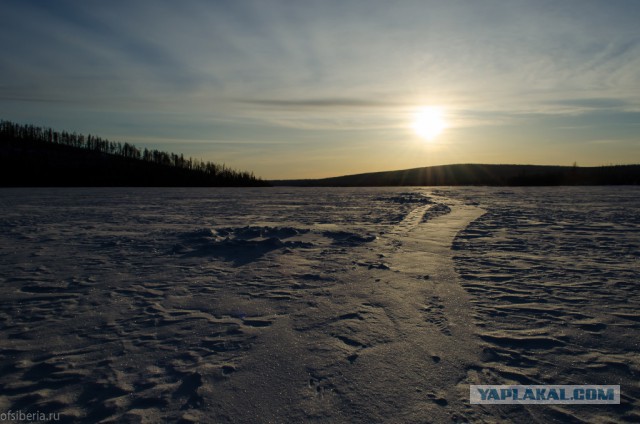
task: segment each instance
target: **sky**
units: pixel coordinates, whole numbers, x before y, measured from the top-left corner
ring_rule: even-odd
[[[577,164],[583,166],[640,163],[640,1],[634,0],[449,0],[445,1],[309,0],[183,0],[70,1],[0,0],[0,119],[84,133],[214,161],[270,179],[313,178],[456,163]],[[416,113],[426,106],[440,110],[446,127],[437,137],[426,139],[413,130]]]

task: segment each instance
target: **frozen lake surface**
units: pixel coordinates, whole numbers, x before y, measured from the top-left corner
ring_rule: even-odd
[[[0,411],[59,412],[61,422],[410,422],[636,422],[640,420],[640,289],[640,189],[636,187],[469,188],[280,188],[252,189],[165,189],[127,188],[0,189],[0,370]],[[621,405],[470,406],[468,384],[621,384]]]

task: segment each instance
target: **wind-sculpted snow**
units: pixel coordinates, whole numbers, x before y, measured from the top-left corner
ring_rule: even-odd
[[[640,243],[637,188],[581,188],[563,189],[401,188],[125,189],[0,189],[0,370],[0,412],[11,410],[59,412],[62,422],[181,422],[185,423],[314,422],[487,422],[638,421],[638,267]],[[623,405],[613,407],[528,409],[521,406],[479,408],[468,404],[469,384],[510,383],[622,384]]]
[[[484,342],[483,351],[487,361],[484,367],[490,381],[518,384],[620,384],[622,388],[622,406],[574,410],[550,407],[562,420],[609,421],[612,415],[627,421],[635,421],[640,403],[640,390],[637,385],[640,368],[637,343],[640,338],[640,204],[640,190],[633,188],[611,188],[535,189],[466,192],[468,198],[476,199],[488,212],[460,233],[452,245],[456,255],[456,267],[462,278],[462,284],[472,295],[478,333]]]
[[[247,400],[238,394],[250,389],[256,394],[256,381],[268,382],[270,351],[286,342],[286,316],[297,316],[294,326],[303,326],[308,312],[320,316],[350,305],[326,302],[345,287],[369,285],[392,271],[372,246],[388,229],[399,222],[415,207],[415,202],[398,203],[384,198],[422,198],[422,194],[396,194],[399,190],[375,189],[312,190],[308,189],[45,189],[9,190],[0,191],[0,263],[3,300],[0,306],[2,349],[0,356],[0,410],[18,409],[60,412],[64,422],[131,421],[248,422]],[[305,370],[293,381],[277,367],[271,383],[278,386],[271,398],[273,418],[278,410],[297,411],[301,402],[312,408],[322,390],[316,381],[299,389],[297,383],[310,381]],[[374,346],[375,338],[341,334],[340,326],[361,315],[347,310],[332,325],[338,333],[321,343],[348,345],[357,337],[363,345]],[[297,391],[297,404],[286,404],[282,393]],[[326,378],[323,366],[314,371],[318,381]],[[370,317],[378,317],[383,310],[372,306]],[[358,354],[351,352],[344,356],[354,363]],[[292,414],[289,419],[301,421],[307,416]],[[339,408],[335,412],[337,418],[348,410]],[[267,401],[254,398],[256,406]]]
[[[421,205],[430,204],[434,203],[431,198],[421,193],[411,192],[402,192],[394,195],[377,197],[375,200],[383,202],[391,202],[401,204],[417,204]]]
[[[374,234],[360,234],[344,231],[326,231],[321,234],[326,237],[333,240],[333,243],[337,245],[347,246],[357,246],[364,243],[368,243],[376,240],[377,236]]]
[[[440,216],[445,215],[451,212],[451,208],[447,205],[442,203],[436,203],[428,209],[423,215],[422,222],[426,222],[432,219]]]
[[[231,227],[212,229],[206,228],[185,233],[180,237],[181,241],[170,249],[169,254],[178,254],[186,256],[205,256],[216,257],[234,262],[238,264],[244,264],[255,261],[271,251],[278,250],[289,252],[293,249],[302,248],[311,248],[330,245],[353,247],[376,240],[376,235],[366,233],[362,234],[346,231],[325,231],[318,229],[286,227],[254,226],[247,226],[236,228]]]
[[[298,240],[290,240],[291,238],[308,233],[309,229],[297,229],[289,227],[265,227],[248,226],[239,228],[226,228],[212,229],[206,228],[182,234],[182,242],[173,246],[172,253],[206,254],[218,250],[226,252],[233,248],[262,249],[266,251],[284,247],[312,247],[313,243],[308,243]]]

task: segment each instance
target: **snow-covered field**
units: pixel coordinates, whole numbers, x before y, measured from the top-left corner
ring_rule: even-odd
[[[640,189],[636,187],[547,188],[376,188],[150,189],[144,188],[0,189],[0,411],[60,412],[60,422],[364,422],[640,422]],[[573,406],[569,405],[485,406],[469,405],[469,384],[512,384],[621,384],[622,405]]]

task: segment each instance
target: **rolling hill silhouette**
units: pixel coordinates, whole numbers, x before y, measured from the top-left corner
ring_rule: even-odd
[[[564,166],[514,165],[460,164],[435,166],[394,171],[367,173],[319,179],[295,180],[279,180],[269,181],[274,185],[301,186],[344,186],[348,187],[367,186],[468,186],[478,185],[489,186],[543,186],[566,185],[633,185],[640,184],[640,165],[626,165],[591,167]]]

